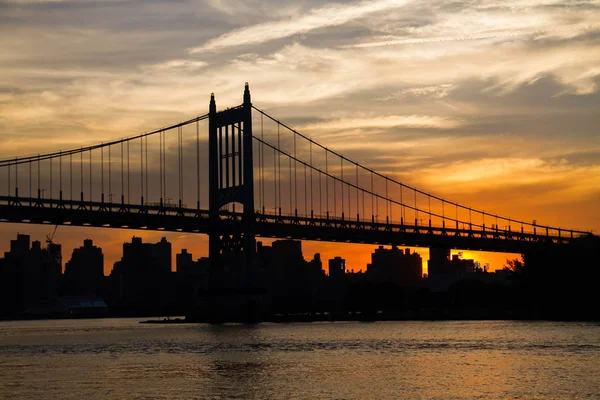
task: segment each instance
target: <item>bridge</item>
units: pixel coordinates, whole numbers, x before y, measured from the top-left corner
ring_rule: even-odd
[[[574,246],[593,235],[589,232],[536,224],[484,211],[437,196],[378,172],[319,143],[253,105],[247,83],[241,105],[218,111],[214,94],[210,97],[209,112],[185,121],[145,133],[100,144],[0,160],[0,183],[6,190],[0,197],[0,222],[175,231],[208,234],[210,264],[219,265],[231,254],[241,254],[245,265],[253,265],[256,237],[290,238],[338,242],[414,246],[522,253],[543,249]]]

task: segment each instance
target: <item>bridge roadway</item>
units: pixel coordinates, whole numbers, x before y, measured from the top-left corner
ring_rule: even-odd
[[[256,213],[254,230],[257,237],[286,238],[332,242],[448,248],[514,253],[522,253],[551,245],[558,246],[568,246],[591,234],[572,231],[560,232],[556,235],[548,234],[545,227],[539,226],[543,233],[523,232],[498,229],[473,229],[444,226],[414,225],[384,222],[321,217],[279,215]],[[61,225],[181,232],[209,234],[210,220],[208,210],[152,204],[143,206],[139,205],[30,198],[0,196],[0,222]],[[232,234],[243,232],[245,227],[241,212],[222,211],[219,215],[219,227],[222,232]]]

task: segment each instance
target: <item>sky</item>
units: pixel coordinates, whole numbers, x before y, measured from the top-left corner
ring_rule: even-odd
[[[0,147],[4,158],[90,144],[148,131],[207,112],[210,93],[214,91],[219,109],[240,104],[244,82],[250,82],[253,104],[338,152],[406,183],[448,199],[519,219],[595,232],[600,232],[600,0],[571,0],[439,1],[383,0],[327,2],[323,1],[125,0],[0,0]],[[63,244],[64,259],[89,236],[105,249],[107,273],[121,254],[121,244],[136,235],[153,242],[167,235],[176,252],[185,246],[197,256],[206,255],[206,238],[200,235],[66,227],[58,228],[55,240]],[[320,251],[324,259],[343,254],[352,270],[363,269],[374,247],[306,242],[305,259]],[[1,224],[0,250],[8,250],[8,241],[21,231],[41,240],[54,229],[47,226]],[[501,269],[506,254],[466,254]]]

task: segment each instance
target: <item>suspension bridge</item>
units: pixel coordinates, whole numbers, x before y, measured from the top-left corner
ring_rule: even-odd
[[[414,246],[523,253],[549,246],[570,246],[593,234],[589,232],[537,224],[487,212],[434,195],[378,172],[319,143],[253,105],[247,83],[241,105],[218,112],[214,95],[210,99],[209,112],[186,121],[145,133],[100,144],[0,160],[0,183],[6,190],[0,197],[0,222],[175,231],[209,234],[209,259],[216,264],[228,253],[243,254],[244,264],[252,263],[256,237],[292,238],[335,242]]]

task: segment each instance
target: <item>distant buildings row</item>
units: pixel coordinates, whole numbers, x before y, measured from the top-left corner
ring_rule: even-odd
[[[143,243],[141,238],[133,237],[131,243],[123,243],[123,257],[114,264],[110,277],[104,276],[104,256],[101,248],[94,245],[92,240],[85,239],[82,247],[75,248],[62,273],[61,246],[48,240],[44,249],[39,241],[31,242],[28,235],[18,234],[16,239],[11,241],[9,250],[0,261],[0,312],[6,315],[36,309],[50,309],[57,299],[72,296],[92,298],[100,296],[111,306],[135,312],[177,309],[193,303],[198,295],[214,287],[235,287],[235,283],[247,278],[237,263],[230,263],[219,270],[211,270],[209,258],[195,259],[185,248],[176,256],[175,272],[172,272],[172,246],[164,237],[157,243]],[[302,242],[293,240],[276,240],[269,246],[257,243],[254,283],[263,288],[272,296],[288,307],[299,307],[297,303],[316,305],[317,299],[340,295],[339,287],[355,284],[392,284],[402,288],[423,286],[423,265],[421,255],[408,249],[378,247],[373,253],[365,271],[355,273],[347,270],[345,258],[338,257],[328,260],[329,277],[323,269],[320,254],[316,253],[310,261],[305,261],[302,252]],[[464,276],[481,272],[474,261],[450,256],[449,249],[430,249],[429,280],[438,291]]]

